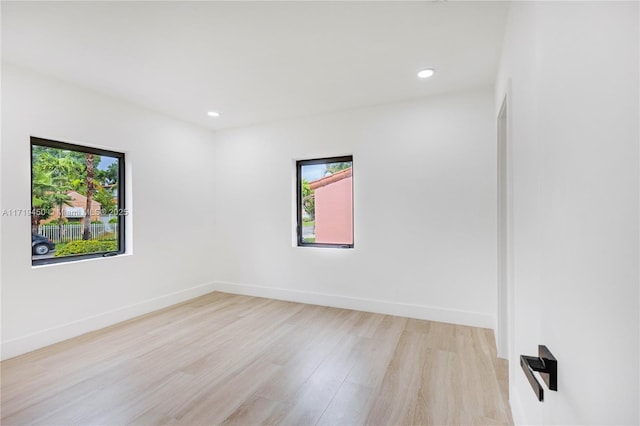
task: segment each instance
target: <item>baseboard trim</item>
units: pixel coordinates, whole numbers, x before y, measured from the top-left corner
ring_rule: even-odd
[[[201,296],[215,290],[213,282],[200,285],[157,297],[71,322],[39,331],[17,338],[2,342],[0,349],[1,359],[4,360],[56,343],[142,315]]]
[[[317,305],[377,313],[448,323],[494,329],[495,321],[493,315],[473,312],[438,308],[422,305],[383,301],[374,299],[358,298],[339,295],[252,285],[220,281],[214,281],[215,290],[228,293],[245,295]]]
[[[494,328],[495,320],[491,315],[482,313],[445,309],[422,305],[393,302],[306,291],[234,283],[222,281],[215,281],[187,289],[150,299],[109,311],[5,341],[0,344],[0,359],[5,360],[56,343],[127,320],[216,291],[310,304],[399,316],[485,328]]]

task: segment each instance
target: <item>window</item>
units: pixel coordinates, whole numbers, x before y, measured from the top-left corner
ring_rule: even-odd
[[[298,246],[308,246],[353,248],[353,192],[352,188],[353,166],[352,156],[297,161],[297,236]]]
[[[31,212],[32,265],[55,263],[84,258],[116,255],[124,252],[124,221],[127,211],[124,207],[124,154],[105,150],[86,147],[32,137],[31,142]]]

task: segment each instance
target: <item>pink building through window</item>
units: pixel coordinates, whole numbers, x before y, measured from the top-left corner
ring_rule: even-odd
[[[315,206],[315,243],[341,244],[353,245],[352,167],[309,183],[310,188],[314,190]]]

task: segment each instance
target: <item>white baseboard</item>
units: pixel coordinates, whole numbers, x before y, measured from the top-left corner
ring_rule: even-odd
[[[426,320],[494,329],[495,325],[495,317],[489,314],[439,308],[422,305],[410,304],[329,294],[279,288],[250,285],[219,281],[215,281],[214,286],[217,291],[303,303],[317,305],[407,317]]]
[[[68,323],[46,329],[17,338],[2,342],[0,352],[2,360],[17,356],[85,333],[93,331],[182,302],[211,292],[215,290],[213,283],[207,283],[198,286],[150,299]]]
[[[154,298],[68,323],[46,329],[17,338],[2,342],[0,346],[1,359],[5,360],[85,333],[93,331],[157,310],[212,292],[216,291],[304,303],[399,316],[486,328],[494,328],[495,318],[488,314],[430,307],[431,306],[391,302],[378,300],[304,291],[250,285],[216,281]]]

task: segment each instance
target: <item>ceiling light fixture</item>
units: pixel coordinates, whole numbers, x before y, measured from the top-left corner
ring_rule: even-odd
[[[220,113],[213,111],[211,111],[207,113],[208,116],[213,117],[219,117],[220,115]]]
[[[429,69],[424,69],[418,72],[417,76],[420,78],[425,79],[430,77],[434,75],[434,69],[428,68]]]

